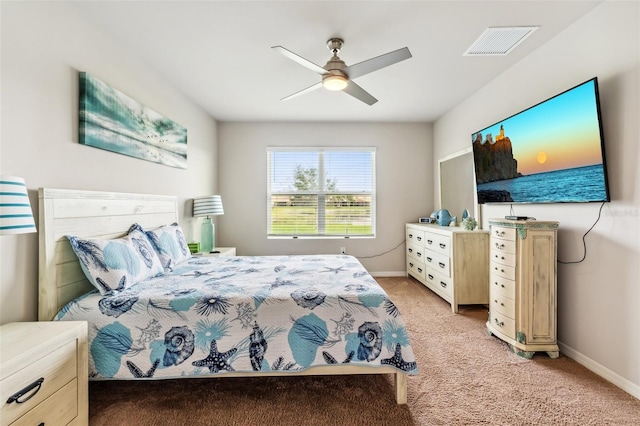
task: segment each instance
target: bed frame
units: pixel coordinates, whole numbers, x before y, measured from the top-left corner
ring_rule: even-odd
[[[50,321],[66,303],[93,289],[83,272],[66,236],[71,235],[87,238],[117,238],[125,235],[132,223],[138,223],[148,230],[178,221],[178,210],[177,199],[173,196],[39,188],[39,303],[38,320],[43,321]],[[382,374],[393,374],[395,378],[395,396],[397,404],[407,404],[407,375],[392,367],[383,366],[375,368],[348,364],[337,366],[317,366],[298,372],[256,372],[250,373],[230,372],[223,375],[201,376],[199,377],[245,377],[268,376]]]

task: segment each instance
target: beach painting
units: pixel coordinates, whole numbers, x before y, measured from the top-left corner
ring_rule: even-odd
[[[79,72],[79,143],[86,145],[181,169],[187,169],[187,129],[154,111],[85,72]]]

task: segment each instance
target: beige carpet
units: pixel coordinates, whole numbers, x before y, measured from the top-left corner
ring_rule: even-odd
[[[504,343],[486,333],[484,325],[488,311],[482,306],[461,307],[460,314],[453,314],[449,305],[413,279],[399,278],[379,278],[380,282],[399,308],[406,322],[420,369],[420,375],[409,378],[407,405],[395,405],[391,376],[381,376],[197,379],[139,382],[90,382],[90,425],[97,425],[314,425],[552,425],[640,425],[640,401],[561,354],[558,359],[549,359],[546,354],[536,354],[532,360],[523,359],[510,352]]]

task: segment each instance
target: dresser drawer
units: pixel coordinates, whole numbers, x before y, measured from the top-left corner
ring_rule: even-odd
[[[495,249],[490,249],[490,260],[497,263],[508,266],[515,267],[516,264],[515,255],[514,253],[510,253],[503,251]]]
[[[511,280],[515,280],[515,268],[513,267],[504,265],[491,261],[490,264],[490,274],[494,274]]]
[[[493,251],[503,252],[505,253],[516,254],[516,244],[515,240],[509,241],[491,237],[490,248]]]
[[[490,298],[490,308],[492,312],[497,312],[502,314],[512,319],[515,319],[515,301],[498,294],[495,292],[491,291]]]
[[[407,256],[421,262],[424,262],[425,257],[424,253],[426,252],[425,248],[419,245],[411,243],[407,243]]]
[[[421,246],[424,246],[425,234],[424,230],[420,230],[415,228],[410,227],[406,227],[406,239],[407,243],[412,243],[417,244]]]
[[[77,382],[75,378],[45,400],[30,410],[11,425],[66,425],[78,415],[78,397],[77,393],[78,389]]]
[[[491,323],[494,328],[502,333],[508,337],[512,339],[516,339],[515,325],[515,321],[512,319],[494,310],[491,310]]]
[[[424,263],[408,257],[407,260],[407,273],[410,274],[416,278],[423,281],[425,280],[425,272],[426,268]]]
[[[451,278],[450,258],[448,256],[437,253],[430,250],[425,250],[424,261],[427,268],[431,268],[439,273],[444,275]]]
[[[493,273],[490,273],[490,290],[491,294],[497,293],[502,296],[515,300],[515,281],[505,278]]]
[[[447,256],[451,256],[451,241],[449,237],[445,235],[441,235],[427,232],[425,235],[425,247],[430,250],[440,253]]]
[[[450,277],[444,276],[433,271],[427,270],[425,274],[426,280],[433,289],[438,292],[446,295],[451,298],[453,294],[453,283]]]
[[[516,228],[509,228],[497,226],[492,225],[490,234],[492,239],[495,238],[504,240],[515,241],[516,232]]]
[[[77,341],[71,341],[53,352],[33,362],[28,368],[24,368],[5,378],[0,383],[0,399],[2,414],[2,424],[9,424],[27,413],[77,377]],[[34,396],[24,403],[7,403],[8,399],[13,395],[42,377],[44,379],[40,388]],[[26,398],[34,392],[26,393]],[[24,400],[25,396],[19,399]],[[77,407],[77,398],[75,403]]]

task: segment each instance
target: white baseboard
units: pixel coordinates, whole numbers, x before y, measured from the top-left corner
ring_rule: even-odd
[[[615,385],[636,398],[640,400],[640,385],[635,384],[623,377],[598,363],[572,348],[560,342],[558,342],[561,353],[574,360],[596,374]]]
[[[406,271],[374,271],[372,272],[368,272],[374,277],[406,277],[407,275]]]

